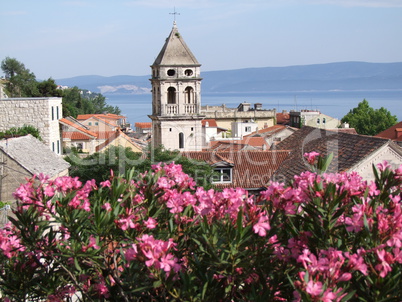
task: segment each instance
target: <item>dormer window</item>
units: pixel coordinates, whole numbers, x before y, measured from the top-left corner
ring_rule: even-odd
[[[190,69],[186,69],[185,71],[185,75],[188,76],[192,76],[193,75],[193,71]]]
[[[174,76],[175,74],[175,70],[174,69],[170,69],[167,71],[167,75],[170,76]]]
[[[232,181],[232,168],[228,168],[227,167],[223,168],[215,168],[214,170],[214,174],[212,177],[212,183],[231,183]]]

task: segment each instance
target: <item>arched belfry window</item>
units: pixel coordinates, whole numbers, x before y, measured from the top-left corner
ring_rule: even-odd
[[[194,89],[191,87],[189,86],[185,88],[185,103],[190,104],[190,103],[194,103]]]
[[[169,87],[168,90],[168,104],[176,104],[176,89],[173,87]]]
[[[179,149],[183,149],[184,147],[184,136],[183,132],[180,132],[179,135]]]

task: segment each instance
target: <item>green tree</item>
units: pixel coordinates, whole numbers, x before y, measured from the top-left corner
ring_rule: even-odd
[[[45,97],[61,97],[63,93],[61,89],[58,89],[54,79],[50,78],[49,79],[41,82],[37,82],[38,96]]]
[[[363,135],[375,135],[382,131],[383,131],[397,123],[397,117],[393,115],[386,109],[382,107],[379,109],[374,109],[370,107],[368,101],[364,99],[363,101],[359,103],[357,107],[352,109],[341,119],[342,123],[349,123],[350,127],[355,128],[356,132]]]
[[[38,91],[36,77],[30,70],[25,67],[25,65],[14,58],[6,57],[1,64],[1,68],[5,75],[7,82],[5,86],[6,92],[10,97],[33,97],[38,96],[39,92]]]
[[[96,93],[90,93],[86,90],[82,90],[75,86],[76,87],[65,89],[63,93],[63,115],[76,117],[80,114],[95,114],[106,113],[121,114],[120,108],[111,106],[106,103],[106,98],[102,94]]]

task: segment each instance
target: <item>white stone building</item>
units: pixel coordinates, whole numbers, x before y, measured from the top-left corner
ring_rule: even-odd
[[[62,98],[56,97],[39,97],[35,98],[4,98],[0,99],[0,131],[4,131],[14,127],[22,127],[25,125],[29,125],[37,128],[40,132],[41,137],[44,143],[49,146],[50,149],[57,154],[62,154],[61,139],[59,121],[62,117]]]
[[[202,150],[204,139],[202,133],[202,126],[201,121],[204,117],[200,114],[201,98],[201,88],[200,65],[185,43],[174,22],[173,27],[163,47],[152,66],[152,78],[150,79],[152,86],[152,115],[148,116],[152,119],[152,142],[155,147],[161,145],[170,150],[191,151],[198,151]]]
[[[331,129],[338,128],[341,124],[340,120],[324,114],[319,111],[315,110],[302,110],[300,111],[290,111],[290,126],[300,128],[304,126],[308,126],[316,128],[325,129]]]

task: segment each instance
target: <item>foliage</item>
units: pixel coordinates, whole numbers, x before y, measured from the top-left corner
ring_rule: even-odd
[[[61,89],[58,89],[58,87],[54,79],[50,78],[49,79],[44,81],[40,82],[37,83],[38,95],[35,96],[46,97],[62,97],[63,93]]]
[[[364,135],[375,135],[385,130],[397,123],[397,117],[393,115],[386,109],[382,107],[379,109],[374,109],[370,107],[368,101],[364,100],[359,103],[357,107],[349,111],[342,119],[342,123],[346,122],[349,123],[350,127],[355,128],[357,133]]]
[[[1,64],[1,68],[5,75],[7,82],[5,86],[5,90],[8,96],[13,97],[30,97],[38,95],[36,76],[26,68],[24,64],[18,61],[14,58],[6,57]]]
[[[63,115],[77,117],[78,114],[89,114],[106,113],[121,114],[120,108],[111,106],[106,103],[106,99],[102,94],[96,93],[91,93],[86,90],[82,90],[76,87],[70,88],[63,90],[59,89],[53,78],[50,78],[44,81],[37,81],[35,74],[25,67],[25,65],[14,58],[6,57],[1,63],[1,67],[6,79],[5,92],[10,97],[63,97]]]
[[[93,181],[82,183],[76,178],[66,177],[50,180],[42,175],[33,178],[14,193],[18,203],[12,223],[0,231],[0,288],[4,296],[14,301],[37,301],[42,298],[51,301],[68,301],[75,294],[78,301],[222,301],[400,301],[402,284],[402,214],[402,166],[393,171],[385,162],[374,168],[376,181],[367,183],[356,173],[324,174],[305,172],[295,177],[292,187],[273,182],[259,197],[248,196],[244,188],[226,189],[222,192],[195,187],[195,182],[176,164],[154,165],[151,171],[137,176],[131,171],[123,177],[111,175],[110,179],[98,184]],[[318,156],[307,154],[313,165]]]
[[[126,171],[135,168],[136,173],[143,173],[151,169],[152,165],[160,162],[169,163],[174,161],[176,164],[180,164],[185,172],[194,178],[199,186],[210,187],[210,179],[213,173],[213,169],[208,164],[184,157],[179,151],[174,151],[166,150],[161,146],[157,148],[150,148],[145,152],[145,156],[141,153],[134,152],[129,148],[125,148],[121,146],[113,146],[102,152],[98,152],[84,158],[80,158],[77,153],[69,152],[65,158],[71,165],[69,174],[74,177],[79,177],[81,181],[85,181],[94,179],[98,182],[108,180],[111,169],[115,175],[124,175]]]
[[[63,90],[63,116],[69,116],[76,117],[81,114],[92,114],[111,113],[119,115],[121,113],[120,108],[107,105],[105,97],[101,94],[95,93],[90,93],[86,90],[82,90],[77,87],[74,87]]]
[[[0,139],[13,137],[24,136],[30,134],[36,138],[40,140],[42,140],[41,136],[40,135],[40,131],[36,128],[30,125],[25,125],[21,127],[13,127],[3,132],[0,132]]]

